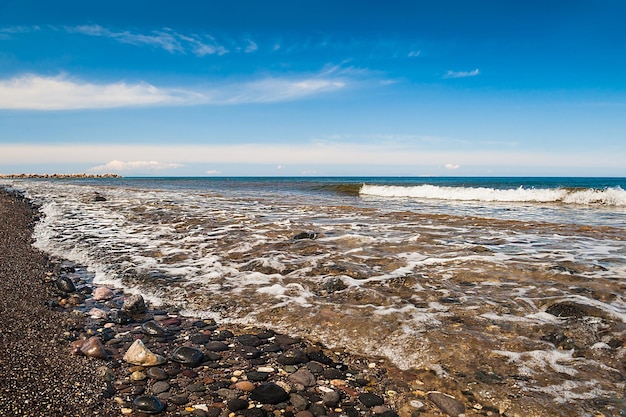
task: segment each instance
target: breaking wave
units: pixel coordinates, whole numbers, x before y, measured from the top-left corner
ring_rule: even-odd
[[[514,189],[502,189],[478,187],[450,187],[430,185],[427,184],[412,186],[376,185],[362,184],[359,195],[398,198],[432,199],[443,200],[468,201],[501,202],[559,203],[566,204],[615,206],[626,207],[626,191],[619,186],[603,189],[581,188],[548,188],[540,189],[519,187]]]

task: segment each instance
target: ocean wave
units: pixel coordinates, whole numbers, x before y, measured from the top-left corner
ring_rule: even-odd
[[[588,189],[548,188],[540,189],[519,187],[514,189],[502,189],[479,187],[450,187],[430,185],[429,184],[410,186],[374,185],[362,184],[359,195],[398,198],[433,199],[441,200],[462,201],[507,202],[557,203],[583,205],[626,206],[626,191],[619,186],[603,189]]]

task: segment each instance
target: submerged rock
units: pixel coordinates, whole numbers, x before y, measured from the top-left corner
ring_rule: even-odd
[[[103,300],[109,300],[115,297],[115,293],[110,289],[106,287],[98,287],[94,290],[93,295],[93,299],[98,301]]]
[[[311,232],[302,232],[292,237],[292,240],[303,240],[308,239],[312,240],[317,238],[317,233]]]
[[[147,322],[143,323],[141,327],[143,332],[148,335],[155,336],[163,336],[167,334],[167,330],[155,321],[152,320]]]
[[[449,395],[436,391],[432,391],[427,394],[428,399],[434,403],[442,411],[452,417],[457,417],[465,413],[465,407],[463,403],[457,400],[453,397]]]
[[[140,339],[136,339],[125,354],[123,358],[126,362],[136,365],[145,366],[154,366],[162,364],[166,362],[166,359],[160,355],[152,353],[143,343]]]

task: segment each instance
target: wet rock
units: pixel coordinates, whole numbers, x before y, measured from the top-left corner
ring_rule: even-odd
[[[314,361],[318,362],[322,364],[329,365],[333,364],[333,360],[321,351],[313,349],[310,349],[306,351],[308,357],[310,361]]]
[[[309,405],[309,400],[300,394],[292,393],[289,400],[295,409],[295,410],[300,411],[305,410]]]
[[[313,361],[306,363],[306,368],[311,372],[318,375],[322,374],[324,370],[324,368],[320,363]]]
[[[371,393],[363,393],[358,396],[358,400],[365,406],[369,408],[372,407],[384,404],[384,399],[381,397],[375,394]]]
[[[93,299],[99,301],[105,300],[109,300],[115,297],[115,293],[110,289],[106,287],[98,287],[94,290],[93,295]]]
[[[321,416],[326,415],[326,408],[321,404],[319,404],[315,403],[317,404],[312,404],[309,409],[309,412],[313,414],[315,416]]]
[[[72,293],[76,291],[76,287],[72,281],[69,277],[63,276],[64,277],[59,277],[56,282],[56,285],[59,290],[65,293]]]
[[[317,381],[315,377],[311,372],[303,368],[288,376],[289,381],[295,384],[299,384],[305,387],[311,387],[316,385]]]
[[[247,372],[246,377],[247,375],[248,380],[253,381],[258,381],[256,382],[262,381],[266,381],[271,373],[267,372],[249,371],[251,372]]]
[[[465,413],[465,407],[463,403],[457,400],[453,397],[449,395],[440,392],[432,391],[427,394],[428,399],[434,403],[442,411],[452,417],[457,417]]]
[[[331,391],[325,392],[322,395],[322,400],[323,404],[329,407],[334,407],[339,403],[341,398],[339,393],[333,390],[329,390]],[[367,406],[368,405],[364,403],[364,405],[366,405]]]
[[[97,192],[95,192],[92,201],[95,202],[104,202],[108,200],[101,194]]]
[[[99,337],[96,336],[92,336],[83,343],[79,351],[84,355],[88,357],[100,359],[107,359],[108,355]]]
[[[165,408],[165,404],[161,400],[154,396],[148,395],[137,396],[133,402],[136,410],[144,413],[151,414],[156,414],[162,412]]]
[[[205,392],[206,388],[204,384],[202,383],[194,383],[186,386],[186,390],[191,393],[200,393]]]
[[[302,350],[298,349],[291,349],[278,356],[277,361],[278,362],[283,365],[294,365],[302,363],[308,362],[308,358],[306,354]]]
[[[235,384],[235,388],[242,391],[246,392],[250,392],[254,390],[255,386],[252,382],[248,381],[240,381]]]
[[[244,410],[240,413],[245,417],[267,417],[267,413],[264,409],[260,408],[253,408],[246,410]]]
[[[120,310],[116,309],[112,309],[110,312],[109,317],[111,321],[111,322],[119,324],[126,324],[130,322],[131,320],[126,313]]]
[[[345,374],[338,369],[334,368],[329,368],[324,370],[322,374],[323,374],[324,378],[333,380],[334,379],[343,379],[345,378]]]
[[[93,308],[89,310],[89,317],[90,317],[94,319],[105,319],[108,317],[108,313],[104,310],[97,308]]]
[[[211,337],[209,335],[201,333],[191,335],[188,340],[192,343],[201,345],[210,342]]]
[[[163,336],[167,334],[167,331],[161,325],[156,322],[152,320],[143,323],[141,327],[143,332],[148,335],[155,336]]]
[[[552,305],[547,308],[546,312],[558,317],[569,317],[580,318],[588,316],[598,317],[602,317],[606,314],[596,307],[571,301],[564,301]]]
[[[245,346],[253,346],[255,347],[261,345],[263,342],[255,335],[249,334],[245,334],[237,337],[237,341],[241,344]]]
[[[124,302],[122,307],[122,311],[132,316],[138,315],[142,314],[146,312],[146,307],[145,302],[143,298],[140,294],[135,294],[128,297]]]
[[[252,400],[257,401],[264,404],[277,404],[281,402],[285,401],[289,399],[289,394],[281,387],[274,383],[265,383],[256,388],[251,394],[250,397]]]
[[[123,358],[126,362],[136,365],[147,366],[154,366],[162,364],[166,362],[165,358],[160,355],[152,353],[143,343],[140,339],[136,339],[125,354]]]
[[[175,362],[194,367],[201,362],[204,356],[202,352],[198,349],[191,347],[185,346],[181,346],[176,349],[173,353],[170,359]]]
[[[182,405],[186,404],[189,400],[188,399],[188,395],[185,393],[179,393],[175,395],[171,397],[170,396],[169,402],[170,402],[176,405]]]
[[[317,238],[317,233],[311,232],[301,232],[292,237],[292,240],[301,240],[310,239],[312,240]]]
[[[237,349],[237,352],[247,359],[255,359],[260,357],[263,352],[252,346],[242,346]]]

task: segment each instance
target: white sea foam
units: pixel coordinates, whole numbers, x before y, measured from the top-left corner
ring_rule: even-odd
[[[561,203],[587,205],[626,206],[626,191],[620,187],[610,188],[603,190],[572,190],[563,188],[545,189],[526,188],[522,187],[514,189],[499,189],[479,187],[452,187],[429,185],[404,186],[374,185],[364,184],[359,191],[361,195],[388,197],[467,201],[502,202]]]

